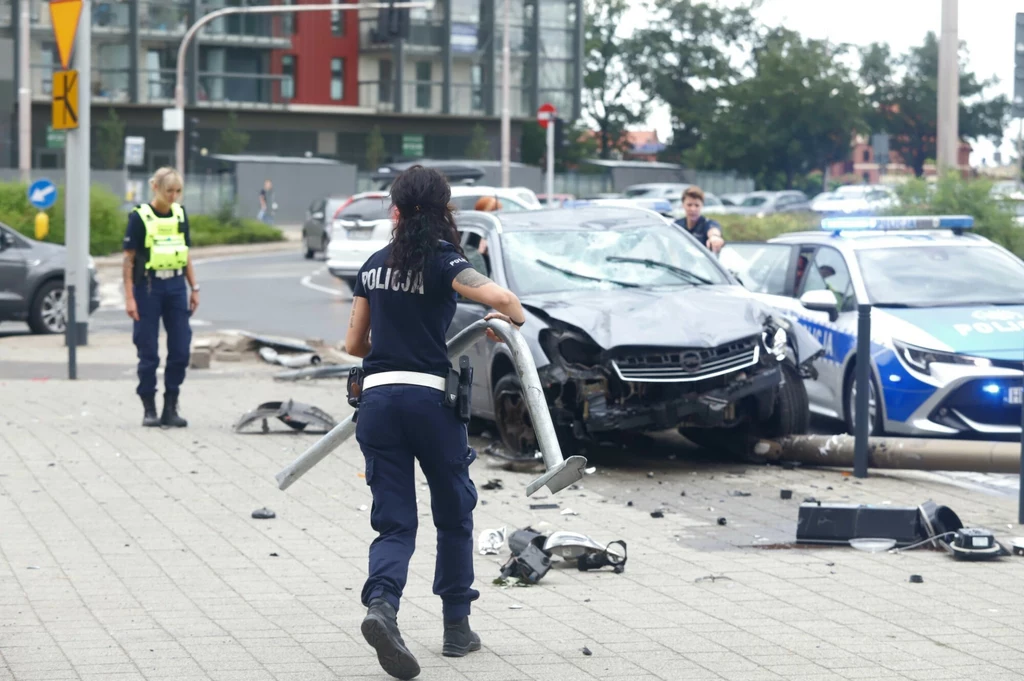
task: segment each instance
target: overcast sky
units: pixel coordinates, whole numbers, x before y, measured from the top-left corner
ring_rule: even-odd
[[[876,41],[889,43],[897,55],[921,43],[929,29],[940,35],[942,0],[860,0],[856,2],[823,2],[819,0],[766,0],[757,16],[768,26],[783,25],[808,37],[855,44],[865,44]],[[970,68],[983,80],[995,75],[1001,81],[985,94],[1006,94],[1008,98],[1013,97],[1015,14],[1024,11],[1024,0],[959,0],[958,21],[959,39],[966,43]],[[980,164],[983,158],[992,165],[994,147],[989,141],[975,143],[971,164]],[[648,124],[655,127],[664,141],[670,136],[671,128],[667,111],[657,111]],[[1001,148],[1005,160],[1018,133],[1019,120],[1014,119],[1007,129]],[[625,27],[628,31],[643,20],[643,13],[635,12],[628,17],[635,23]],[[740,0],[708,0],[726,6],[735,6]],[[633,0],[639,8],[641,0]]]

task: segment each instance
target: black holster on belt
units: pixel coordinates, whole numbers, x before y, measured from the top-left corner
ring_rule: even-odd
[[[459,371],[450,368],[446,382],[444,402],[445,406],[452,408],[462,422],[469,423],[471,416],[471,396],[473,369],[470,365],[468,356],[463,355],[459,359]]]
[[[354,408],[353,421],[357,418],[359,403],[362,391],[363,381],[365,374],[364,370],[360,367],[354,367],[350,370],[347,382],[347,398],[348,404]]]

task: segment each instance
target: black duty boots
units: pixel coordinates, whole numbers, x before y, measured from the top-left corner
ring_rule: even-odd
[[[186,427],[188,422],[177,414],[177,406],[178,394],[174,393],[165,393],[165,397],[164,406],[160,421],[160,425],[167,427]]]
[[[468,616],[456,622],[445,622],[444,626],[443,649],[443,655],[449,657],[462,657],[471,652],[481,650],[481,638],[470,629]]]
[[[407,648],[399,631],[396,612],[393,606],[384,599],[376,598],[370,602],[367,614],[362,623],[361,630],[366,641],[376,650],[379,662],[384,671],[396,678],[405,680],[414,678],[420,674],[420,667],[416,658]]]
[[[143,427],[159,427],[161,422],[156,413],[155,395],[141,396],[144,407]]]

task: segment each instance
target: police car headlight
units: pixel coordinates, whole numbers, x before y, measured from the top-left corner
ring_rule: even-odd
[[[785,359],[788,336],[784,329],[778,327],[774,332],[766,331],[762,332],[762,342],[766,350],[778,360],[781,361]]]
[[[930,368],[932,364],[947,364],[964,365],[978,367],[989,367],[993,364],[989,359],[929,349],[894,340],[893,344],[897,355],[904,364],[913,369],[923,373],[930,374]]]

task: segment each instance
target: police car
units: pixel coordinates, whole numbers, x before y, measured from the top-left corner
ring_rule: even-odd
[[[762,300],[797,317],[825,347],[826,354],[817,360],[818,378],[806,382],[811,412],[844,420],[850,433],[854,425],[857,305],[871,304],[871,432],[946,437],[991,437],[1020,433],[1024,347],[1024,263],[1011,252],[971,231],[975,222],[968,216],[906,217],[842,217],[822,219],[820,231],[786,234],[761,243],[730,242],[722,251],[719,261]]]

